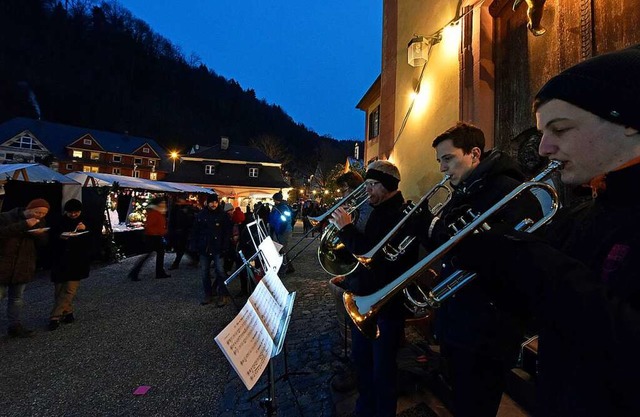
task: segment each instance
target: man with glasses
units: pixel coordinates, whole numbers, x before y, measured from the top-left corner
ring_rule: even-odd
[[[377,317],[380,334],[376,340],[368,339],[352,326],[352,355],[356,369],[359,396],[356,403],[355,416],[395,416],[397,401],[397,368],[396,357],[404,330],[404,315],[403,299],[400,294],[383,307]],[[401,219],[403,215],[404,198],[398,188],[401,177],[398,168],[389,161],[375,161],[369,165],[365,177],[366,189],[372,209],[363,231],[358,230],[351,217],[344,208],[337,208],[332,215],[330,221],[340,229],[339,237],[350,252],[356,254],[365,253],[378,243]],[[369,268],[359,266],[352,274],[353,292],[357,295],[368,295],[381,288],[415,263],[417,259],[417,251],[414,247],[394,263],[381,256],[373,261]]]

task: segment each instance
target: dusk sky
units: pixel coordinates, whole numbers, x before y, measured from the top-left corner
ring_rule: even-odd
[[[199,56],[204,64],[221,76],[238,81],[243,89],[254,89],[257,97],[281,106],[293,119],[322,135],[329,135],[337,139],[364,139],[364,113],[355,106],[380,73],[381,60],[382,2],[369,0],[327,0],[316,2],[281,0],[268,1],[260,0],[231,1],[227,0],[118,0],[121,5],[131,11],[133,15],[149,24],[153,30],[166,38],[180,48],[187,59],[193,53]]]

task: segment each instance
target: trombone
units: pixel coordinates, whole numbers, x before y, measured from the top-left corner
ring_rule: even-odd
[[[405,252],[406,248],[415,240],[416,236],[406,236],[395,248],[390,243],[397,233],[415,213],[420,213],[422,210],[427,209],[436,217],[445,205],[451,200],[453,194],[450,188],[444,184],[450,179],[451,175],[447,174],[441,181],[436,184],[426,193],[421,198],[416,204],[410,205],[405,209],[404,216],[393,229],[388,232],[383,239],[365,254],[356,254],[355,256],[359,262],[366,266],[370,264],[374,256],[381,250],[389,261],[394,261]],[[446,196],[444,201],[436,205],[432,208],[428,206],[430,199],[439,191],[445,192]],[[422,206],[426,204],[426,207]]]
[[[295,249],[310,233],[315,232],[320,228],[336,209],[342,206],[346,206],[348,214],[354,214],[362,205],[368,201],[368,195],[366,191],[365,183],[364,182],[340,200],[324,213],[319,216],[308,218],[313,227],[297,241],[284,255],[288,259],[287,263],[291,262],[295,259],[307,248],[315,241],[315,238],[311,240],[303,247],[291,257],[287,255]],[[336,238],[337,230],[330,232],[336,227],[329,224],[325,227],[325,231],[319,235],[323,239]],[[318,256],[322,267],[329,273],[333,275],[340,275],[340,273],[335,273],[327,269],[323,262],[322,257],[320,252],[323,245],[322,243],[318,249]],[[356,267],[351,267],[350,272]]]
[[[394,296],[409,285],[417,276],[441,263],[444,256],[469,235],[491,229],[487,223],[488,219],[496,213],[504,208],[519,196],[528,191],[547,193],[550,203],[550,207],[537,222],[529,218],[523,219],[514,229],[531,233],[547,223],[557,212],[559,205],[558,194],[553,186],[541,181],[554,171],[562,167],[562,162],[552,160],[545,169],[528,182],[523,183],[512,191],[481,215],[477,215],[469,212],[473,220],[469,222],[451,238],[408,270],[379,290],[372,294],[365,296],[357,296],[350,292],[344,292],[343,298],[345,309],[356,326],[366,337],[375,338],[380,334],[375,318],[382,307]],[[450,275],[425,295],[424,307],[438,308],[441,302],[448,298],[478,275],[473,272],[459,270]]]

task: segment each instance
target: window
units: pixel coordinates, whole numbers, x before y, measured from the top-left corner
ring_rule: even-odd
[[[155,172],[151,172],[150,175],[150,179],[153,180],[157,180],[157,173]]]
[[[120,175],[121,171],[120,172],[120,168],[113,168],[112,171],[113,174],[116,175]]]
[[[42,147],[38,145],[36,141],[29,136],[24,135],[19,138],[13,141],[10,145],[12,147],[26,149],[42,150]]]
[[[149,148],[145,147],[142,149],[143,153],[148,153],[146,154],[150,153],[150,152]]]
[[[205,168],[205,174],[208,175],[214,175],[215,173],[215,165],[206,165]]]
[[[249,177],[257,178],[258,176],[258,168],[249,168]]]
[[[155,160],[151,159],[149,159],[149,166],[155,166]]]
[[[75,158],[82,158],[83,156],[83,152],[81,151],[74,150],[72,153],[72,157]]]
[[[113,162],[117,162],[118,163],[122,162],[122,156],[120,155],[113,155]]]
[[[140,172],[136,170],[133,173],[133,177],[138,178],[140,177]]]
[[[137,165],[141,165],[142,163],[142,158],[135,158],[134,160],[134,164]]]
[[[92,140],[90,139],[84,139],[83,142],[84,145],[92,145]]]
[[[13,160],[14,158],[14,154],[12,153],[6,153],[5,158],[7,160]]]
[[[99,167],[91,166],[83,166],[83,172],[87,172],[98,173],[99,171]]]
[[[100,158],[100,153],[98,152],[91,152],[90,155],[91,160],[99,160]]]
[[[69,170],[73,170],[73,164],[66,164],[66,169]]]
[[[369,132],[368,137],[370,140],[379,136],[379,132],[380,124],[379,126],[380,118],[380,106],[378,105],[374,111],[369,114],[369,124],[368,128]]]

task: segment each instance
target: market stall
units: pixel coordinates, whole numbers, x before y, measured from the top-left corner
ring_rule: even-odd
[[[146,221],[146,208],[149,200],[158,197],[167,197],[168,201],[172,195],[183,195],[187,198],[200,194],[209,194],[214,192],[213,190],[189,184],[159,181],[101,173],[79,172],[68,173],[67,176],[77,181],[86,189],[106,187],[107,191],[104,209],[105,234],[113,235],[114,250],[126,256],[137,254],[144,248],[143,239],[144,222]]]

